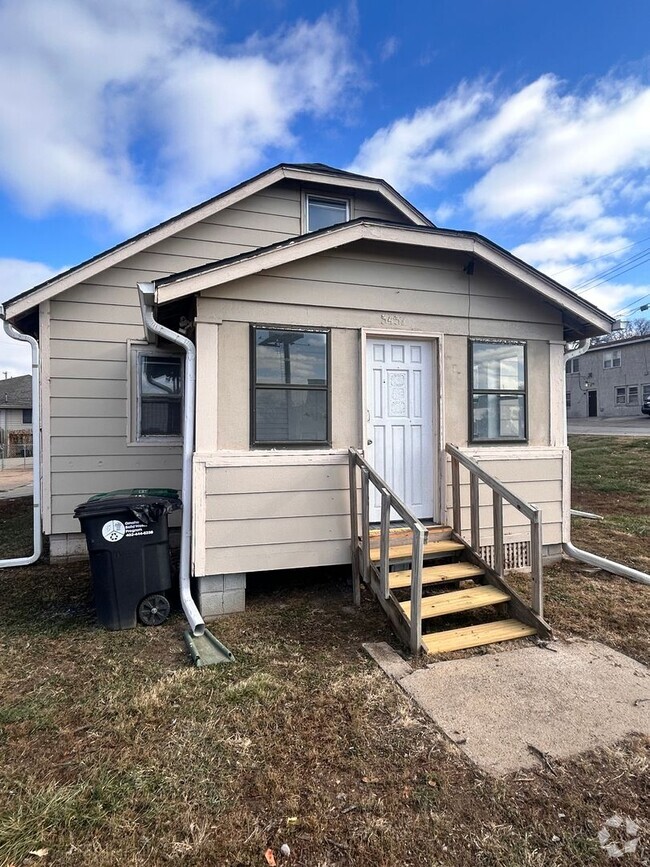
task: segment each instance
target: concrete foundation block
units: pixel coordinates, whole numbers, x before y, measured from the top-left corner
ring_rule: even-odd
[[[199,609],[204,619],[208,622],[220,616],[241,612],[245,610],[246,573],[235,573],[226,575],[223,574],[197,577],[196,581],[197,587],[197,600]]]
[[[71,533],[67,534],[54,534],[49,537],[49,561],[58,561],[84,560],[88,559],[88,554],[85,535],[81,533],[77,534]]]

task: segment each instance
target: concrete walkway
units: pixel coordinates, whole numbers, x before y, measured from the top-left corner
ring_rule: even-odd
[[[416,671],[386,644],[365,645],[366,650],[467,756],[484,770],[497,776],[526,768],[552,765],[554,759],[568,758],[584,751],[612,745],[630,733],[650,734],[650,674],[645,666],[597,642],[576,640],[526,647],[437,663]]]

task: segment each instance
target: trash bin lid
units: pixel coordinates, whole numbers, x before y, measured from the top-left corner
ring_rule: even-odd
[[[122,491],[114,491],[99,497],[94,497],[76,507],[74,511],[74,517],[80,519],[130,512],[135,518],[145,524],[155,523],[164,515],[170,512],[181,508],[182,504],[177,492],[170,490],[171,495],[146,496],[142,494],[133,495]]]
[[[131,489],[121,489],[97,494],[89,498],[88,502],[93,502],[112,498],[151,497],[158,498],[179,499],[179,493],[176,489],[164,488],[133,488]]]

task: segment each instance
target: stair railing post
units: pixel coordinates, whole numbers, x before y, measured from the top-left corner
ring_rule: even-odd
[[[456,456],[451,456],[452,484],[452,502],[453,524],[453,529],[456,534],[462,535],[461,512],[460,487],[460,466]]]
[[[423,525],[417,525],[413,531],[413,539],[411,569],[410,643],[411,652],[415,657],[420,653],[422,641],[422,621],[421,614],[422,592],[422,577],[425,531]]]
[[[493,489],[493,520],[494,554],[492,566],[497,574],[502,578],[504,567],[504,548],[503,525],[503,503],[502,498],[498,492]]]
[[[532,589],[532,607],[534,612],[541,618],[543,618],[543,577],[542,554],[542,514],[540,509],[535,509],[535,513],[531,521],[531,564],[533,588]]]
[[[348,453],[349,461],[350,510],[351,556],[352,586],[353,592],[353,602],[355,606],[360,606],[359,542],[358,523],[357,484],[356,459],[356,454],[351,448]]]
[[[384,599],[388,599],[390,594],[389,581],[389,559],[390,537],[390,525],[391,497],[389,491],[382,487],[381,494],[381,514],[380,537],[380,590]]]
[[[480,554],[480,524],[479,501],[479,478],[474,473],[470,471],[470,520],[471,534],[470,539],[472,548],[476,553]]]
[[[362,577],[364,582],[368,583],[370,576],[369,524],[369,472],[365,467],[361,467],[361,494],[362,500],[361,504],[362,520],[361,536],[362,542]]]

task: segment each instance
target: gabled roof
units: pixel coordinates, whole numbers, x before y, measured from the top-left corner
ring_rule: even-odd
[[[437,250],[446,250],[465,253],[471,258],[480,259],[507,275],[525,284],[549,303],[561,309],[565,315],[566,339],[610,332],[614,319],[609,315],[544,274],[477,233],[438,228],[409,226],[370,218],[360,218],[288,240],[156,280],[156,302],[161,304],[301,259],[362,240],[370,240]]]
[[[412,205],[384,180],[356,174],[333,168],[322,163],[304,164],[286,164],[282,163],[214,197],[127,240],[32,288],[9,299],[5,304],[6,317],[10,319],[23,314],[40,303],[53,297],[104,270],[118,264],[127,258],[208,217],[284,179],[316,183],[375,192],[381,195],[404,215],[406,219],[417,225],[432,226],[432,222]]]
[[[5,408],[30,408],[32,405],[32,378],[30,374],[21,376],[0,380],[0,409]]]

